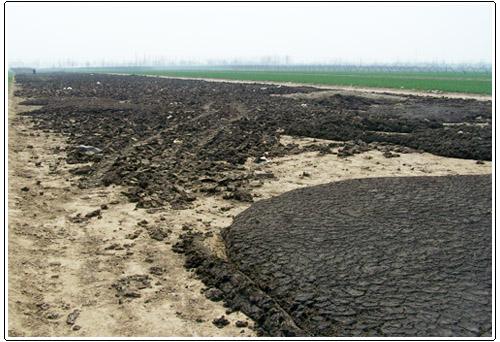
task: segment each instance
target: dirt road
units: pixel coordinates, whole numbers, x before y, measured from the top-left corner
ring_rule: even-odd
[[[209,301],[202,292],[205,286],[183,267],[184,258],[170,249],[184,229],[189,226],[211,237],[206,242],[215,253],[224,256],[224,249],[218,235],[219,229],[231,224],[232,218],[250,205],[216,196],[198,198],[191,209],[180,210],[166,209],[156,210],[136,209],[121,192],[125,189],[115,186],[81,189],[76,186],[78,177],[69,172],[73,167],[65,163],[65,137],[32,129],[30,118],[15,116],[20,112],[34,108],[19,105],[20,99],[9,96],[9,225],[8,229],[9,277],[8,319],[10,336],[251,336],[255,334],[251,329],[236,326],[237,320],[252,322],[241,313],[227,313],[221,302]],[[296,188],[350,178],[402,175],[491,174],[491,162],[478,164],[474,161],[439,157],[426,153],[407,153],[398,158],[385,158],[380,151],[370,151],[342,159],[332,154],[320,157],[312,152],[273,159],[269,163],[245,165],[259,172],[273,171],[277,178],[263,180],[254,193],[256,200],[271,197]],[[217,328],[211,321],[223,315],[230,321],[224,328]],[[284,137],[300,144],[315,144],[316,140]]]

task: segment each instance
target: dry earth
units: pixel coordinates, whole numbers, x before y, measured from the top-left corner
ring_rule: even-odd
[[[135,209],[117,186],[83,189],[76,187],[77,177],[69,173],[70,167],[65,162],[64,137],[34,130],[28,118],[15,115],[29,108],[18,105],[20,99],[9,95],[9,218],[8,239],[9,267],[8,290],[8,336],[254,336],[250,328],[237,328],[235,321],[249,321],[242,313],[227,313],[221,302],[210,301],[203,294],[204,285],[183,267],[183,256],[172,252],[171,248],[187,224],[213,237],[205,240],[218,255],[224,256],[224,249],[218,231],[231,224],[232,218],[251,205],[215,197],[199,197],[192,209],[180,210],[165,209],[157,210]],[[491,162],[476,165],[476,161],[441,157],[426,153],[401,154],[400,158],[385,158],[380,151],[371,151],[345,158],[331,154],[320,156],[315,152],[277,158],[265,164],[246,163],[247,167],[266,173],[271,170],[277,178],[261,180],[254,192],[256,200],[271,197],[296,188],[353,178],[388,176],[491,174]],[[148,233],[157,225],[168,227],[172,233],[162,241],[151,239]],[[223,328],[217,328],[211,321],[223,315],[231,322]],[[283,137],[299,144],[315,144],[318,140]],[[101,213],[89,218],[84,216],[99,209]]]
[[[53,153],[53,147],[64,146],[63,138],[43,133],[34,133],[26,118],[15,117],[15,113],[27,109],[17,105],[19,99],[11,97],[9,116],[9,301],[9,336],[251,336],[251,330],[238,328],[233,324],[218,330],[210,321],[226,313],[221,304],[210,301],[200,293],[204,285],[183,268],[183,258],[170,250],[171,239],[162,242],[151,239],[145,229],[137,224],[147,218],[148,225],[162,221],[173,230],[172,239],[181,229],[183,220],[176,217],[177,212],[159,212],[148,214],[131,203],[121,194],[119,187],[113,187],[81,190],[72,185],[75,176],[71,175],[61,153]],[[117,291],[112,285],[121,279],[136,275],[149,275],[151,287],[133,290],[142,297],[129,299],[116,297]],[[101,209],[101,215],[77,222],[77,214],[83,216],[101,207],[106,204],[109,209]],[[80,312],[73,325],[67,323],[68,315],[76,310]],[[230,321],[246,320],[241,313],[226,315]],[[128,240],[125,235],[140,231],[140,237]],[[184,214],[185,221],[197,220],[197,216]],[[158,267],[155,275],[150,273],[150,267]],[[131,287],[143,287],[132,282]]]

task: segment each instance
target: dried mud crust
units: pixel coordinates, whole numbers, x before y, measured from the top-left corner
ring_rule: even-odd
[[[259,288],[282,308],[306,335],[321,336],[491,336],[492,237],[491,232],[491,176],[448,176],[440,177],[379,178],[351,180],[295,190],[274,198],[260,201],[236,217],[233,224],[224,234],[228,257],[238,272],[245,274]]]
[[[334,95],[322,98],[298,99],[274,95],[315,92],[315,88],[226,83],[130,76],[78,74],[17,75],[16,81],[20,88],[15,94],[29,99],[24,103],[44,106],[25,114],[34,119],[38,128],[66,135],[69,145],[67,162],[72,163],[90,162],[90,166],[78,171],[82,178],[80,187],[115,184],[127,187],[126,196],[140,208],[158,207],[168,203],[175,208],[186,208],[200,193],[218,195],[242,201],[251,201],[249,182],[256,178],[242,166],[249,158],[258,162],[274,157],[303,152],[297,145],[280,143],[280,135],[285,134],[342,141],[337,147],[347,147],[347,152],[371,149],[381,144],[399,145],[398,150],[412,148],[452,157],[491,160],[491,101],[484,101],[408,96],[393,98],[378,98],[347,95]],[[317,149],[323,153],[333,153],[328,146],[321,146]],[[79,145],[91,146],[98,150],[82,151]]]
[[[306,334],[302,329],[298,327],[288,313],[281,307],[277,301],[267,294],[250,279],[230,262],[221,257],[215,256],[204,244],[205,237],[198,232],[190,230],[180,236],[179,242],[172,247],[175,252],[184,254],[186,258],[185,267],[194,270],[198,276],[209,289],[205,293],[207,298],[215,301],[224,300],[224,306],[228,307],[229,312],[234,311],[241,311],[255,322],[254,328],[259,336],[278,336],[282,337],[305,336]]]

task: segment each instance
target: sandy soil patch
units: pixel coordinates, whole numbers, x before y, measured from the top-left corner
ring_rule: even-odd
[[[247,319],[240,313],[226,314],[222,304],[210,301],[200,292],[205,286],[183,267],[183,257],[171,251],[171,245],[182,228],[181,221],[165,220],[181,214],[175,211],[159,211],[148,213],[144,210],[138,209],[123,196],[119,187],[80,189],[75,186],[76,177],[69,173],[70,166],[64,162],[64,137],[33,130],[28,118],[16,117],[15,113],[29,109],[18,105],[19,99],[10,96],[9,127],[9,230],[8,237],[9,269],[8,328],[10,337],[19,336],[252,336],[252,330],[235,327],[234,321]],[[168,235],[162,241],[152,239],[149,233],[160,225]],[[212,324],[212,320],[223,315],[232,323],[221,330]],[[62,149],[58,153],[53,150],[58,147]],[[100,214],[90,214],[99,209]],[[145,280],[143,286],[137,279]]]
[[[474,160],[441,157],[428,153],[410,153],[402,154],[396,158],[386,158],[381,151],[372,150],[364,153],[345,158],[340,158],[332,154],[319,156],[317,152],[308,152],[293,156],[288,156],[275,159],[259,168],[263,171],[272,171],[276,177],[263,184],[256,192],[260,198],[268,198],[297,188],[356,178],[399,176],[431,176],[485,174],[491,173],[491,162],[483,162],[479,164]],[[293,142],[303,146],[334,141],[305,138],[296,138],[284,136],[284,142]]]

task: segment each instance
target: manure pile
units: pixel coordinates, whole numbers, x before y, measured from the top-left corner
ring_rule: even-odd
[[[249,277],[253,283],[282,308],[299,328],[299,334],[318,336],[491,336],[492,252],[491,176],[447,176],[438,177],[379,178],[352,180],[295,190],[274,198],[257,202],[237,217],[224,235],[229,259],[237,271]],[[280,334],[280,327],[274,326],[271,334]],[[259,321],[266,322],[265,314]]]

